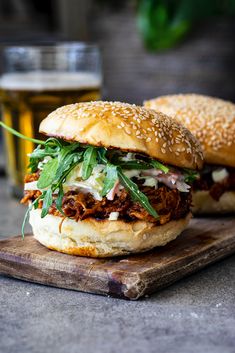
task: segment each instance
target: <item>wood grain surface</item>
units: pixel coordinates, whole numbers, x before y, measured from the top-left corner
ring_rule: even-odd
[[[49,250],[38,243],[31,235],[27,235],[23,241],[19,236],[0,241],[0,273],[12,277],[32,282],[59,287],[129,299],[137,299],[145,295],[150,294],[222,258],[231,254],[235,251],[235,218],[227,217],[218,219],[210,218],[193,219],[187,229],[179,238],[165,246],[143,254],[107,259],[96,259],[66,255]]]

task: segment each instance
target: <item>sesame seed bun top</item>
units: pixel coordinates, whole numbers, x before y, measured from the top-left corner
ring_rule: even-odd
[[[43,120],[40,126],[40,132],[50,136],[61,138],[70,141],[75,141],[96,146],[102,146],[106,148],[116,148],[125,151],[130,151],[142,153],[152,158],[155,158],[165,163],[181,167],[193,169],[202,167],[202,162],[203,158],[200,146],[197,140],[187,129],[164,114],[126,103],[97,101],[97,102],[78,103],[65,106],[59,108],[50,114],[47,118]]]
[[[144,104],[146,108],[151,108],[173,117],[178,121],[185,125],[199,140],[203,149],[205,160],[208,164],[214,164],[235,167],[235,104],[216,98],[194,94],[181,94],[179,95],[171,95],[159,97],[145,102]]]

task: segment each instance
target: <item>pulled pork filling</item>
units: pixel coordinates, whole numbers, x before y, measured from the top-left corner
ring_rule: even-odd
[[[214,200],[219,201],[220,197],[227,191],[235,191],[235,168],[225,167],[221,166],[206,165],[200,173],[200,178],[194,181],[192,187],[193,191],[198,191],[200,190],[205,191],[209,191],[209,193]]]
[[[172,220],[176,220],[185,217],[190,210],[191,202],[191,192],[181,192],[176,189],[171,189],[167,186],[159,183],[158,188],[142,185],[144,184],[137,180],[139,188],[148,198],[151,204],[158,213],[159,217],[157,219],[150,215],[139,203],[132,200],[129,194],[124,188],[120,190],[119,195],[116,194],[112,200],[104,197],[100,200],[95,199],[91,193],[84,193],[77,189],[65,192],[62,201],[62,208],[63,214],[56,208],[55,201],[57,195],[53,196],[54,200],[47,213],[62,217],[66,216],[76,220],[83,220],[90,217],[101,220],[108,219],[114,213],[118,213],[118,219],[129,221],[143,220],[162,225]],[[26,190],[25,195],[21,201],[21,202],[26,204],[35,200],[42,193],[38,190]],[[36,181],[39,177],[39,172],[35,173],[29,174],[25,176],[25,183]],[[42,200],[39,203],[39,208],[42,208]]]

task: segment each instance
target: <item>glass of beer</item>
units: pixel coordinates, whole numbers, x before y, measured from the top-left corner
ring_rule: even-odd
[[[97,46],[83,43],[64,43],[51,46],[32,46],[6,47],[3,52],[4,66],[4,70],[0,80],[0,96],[2,111],[2,120],[9,126],[29,137],[33,137],[43,139],[44,137],[38,133],[40,122],[52,111],[61,106],[68,104],[93,100],[97,100],[101,98],[101,90],[102,80],[100,52]],[[7,170],[10,182],[11,194],[17,197],[22,196],[22,190],[23,180],[29,161],[29,155],[35,147],[32,142],[23,140],[16,137],[5,131],[5,148],[7,160]]]

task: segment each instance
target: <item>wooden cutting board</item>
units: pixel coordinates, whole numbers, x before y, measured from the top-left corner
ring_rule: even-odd
[[[209,218],[193,219],[185,232],[177,239],[164,247],[142,254],[109,259],[99,259],[71,256],[49,250],[38,243],[31,235],[27,235],[24,241],[19,236],[0,241],[0,273],[12,277],[32,282],[64,288],[99,294],[103,294],[128,299],[137,299],[144,295],[150,294],[218,260],[235,252],[235,217],[217,219]]]

